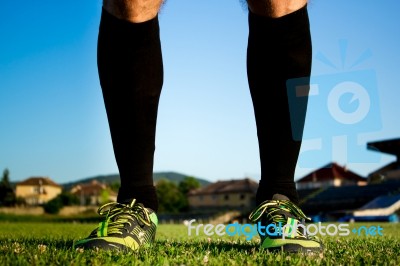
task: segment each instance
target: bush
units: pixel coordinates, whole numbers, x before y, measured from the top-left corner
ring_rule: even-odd
[[[17,206],[26,206],[26,202],[25,198],[21,197],[16,197],[15,204]]]
[[[61,197],[57,196],[57,197],[49,201],[43,205],[44,211],[49,214],[58,214],[62,207],[63,207],[63,203]]]
[[[80,199],[75,195],[69,192],[63,192],[57,196],[61,201],[63,206],[70,206],[79,205],[80,203]]]
[[[176,184],[166,179],[158,180],[156,187],[156,191],[159,201],[159,206],[158,211],[161,213],[178,213],[185,204],[185,197],[180,191]]]
[[[78,197],[75,195],[68,192],[63,192],[53,199],[49,201],[45,204],[43,206],[45,212],[49,214],[57,214],[64,206],[68,206],[79,205],[80,201]]]

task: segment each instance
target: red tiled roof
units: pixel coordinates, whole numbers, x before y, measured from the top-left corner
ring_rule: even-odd
[[[218,181],[214,183],[210,184],[206,186],[189,192],[189,195],[201,195],[209,194],[232,193],[244,193],[246,192],[255,193],[258,187],[258,183],[248,178],[237,180]]]
[[[332,163],[313,172],[296,181],[298,183],[313,182],[328,181],[336,179],[340,179],[352,181],[367,181],[367,179],[362,177],[351,171],[341,166],[336,163]]]
[[[17,182],[17,186],[41,186],[39,185],[45,186],[62,187],[56,183],[48,177],[31,177],[27,179],[18,183]]]
[[[116,194],[104,184],[97,181],[98,180],[94,180],[90,183],[86,183],[77,185],[73,188],[71,189],[71,193],[78,195],[82,194],[85,195],[100,195],[100,194],[103,190],[107,190],[108,192],[112,194]]]

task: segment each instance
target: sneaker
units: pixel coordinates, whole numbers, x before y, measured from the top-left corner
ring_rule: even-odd
[[[323,249],[323,244],[316,236],[307,236],[302,227],[297,226],[300,225],[305,225],[305,220],[311,220],[293,203],[286,196],[279,194],[275,194],[271,200],[264,201],[249,215],[249,219],[253,222],[259,222],[257,226],[261,225],[265,226],[264,235],[259,228],[259,233],[261,240],[261,247],[273,251],[281,251],[293,253],[320,253]],[[286,231],[283,233],[283,229]]]
[[[138,204],[134,198],[129,205],[116,202],[107,203],[98,209],[98,214],[106,218],[99,224],[98,228],[93,231],[87,238],[77,241],[74,245],[74,249],[92,249],[115,250],[119,250],[130,251],[139,249],[140,247],[147,246],[154,242],[155,235],[158,222],[157,216],[155,212],[139,203]]]

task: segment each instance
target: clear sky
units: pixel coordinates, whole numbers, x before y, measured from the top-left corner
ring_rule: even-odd
[[[117,173],[97,72],[96,50],[101,1],[25,1],[5,1],[0,11],[0,170],[9,168],[11,181],[22,180],[31,176],[47,176],[60,183],[97,175]],[[238,0],[206,0],[202,1],[168,0],[160,14],[160,22],[165,74],[165,78],[159,112],[154,171],[174,171],[214,181],[248,176],[257,180],[260,175],[257,138],[252,106],[248,88],[245,63],[248,31],[247,12]],[[400,137],[400,126],[398,118],[400,114],[399,66],[400,29],[399,2],[395,0],[378,1],[310,0],[309,9],[313,43],[313,92],[317,92],[311,100],[306,125],[305,140],[296,173],[296,179],[332,161],[336,161],[363,176],[394,160],[393,156],[367,151],[366,142]],[[273,98],[266,98],[266,104],[273,104]]]

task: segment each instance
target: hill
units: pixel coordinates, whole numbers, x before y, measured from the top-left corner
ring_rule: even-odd
[[[108,175],[100,175],[86,178],[75,181],[62,184],[63,188],[67,190],[71,189],[74,185],[85,183],[89,183],[94,180],[108,184],[117,183],[115,182],[120,182],[120,179],[119,174],[112,174]],[[156,172],[152,175],[155,182],[156,182],[162,179],[166,179],[173,182],[177,184],[185,178],[191,175],[187,175],[175,172]],[[204,186],[211,183],[211,182],[205,179],[194,177],[200,184],[202,186]]]

